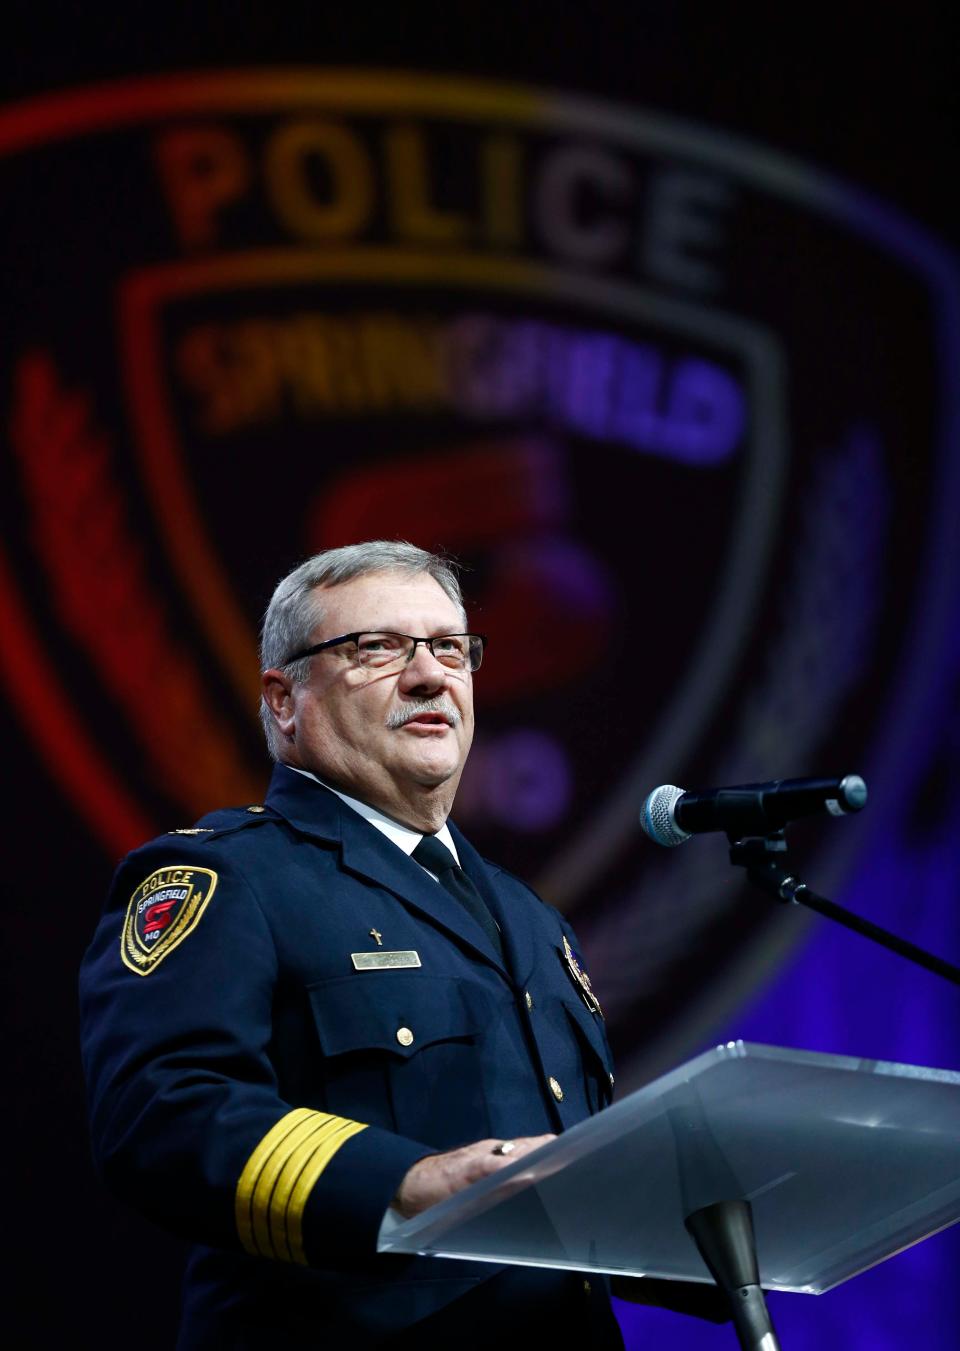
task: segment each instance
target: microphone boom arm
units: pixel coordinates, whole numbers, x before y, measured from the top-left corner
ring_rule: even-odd
[[[746,869],[748,879],[760,890],[787,904],[802,905],[840,924],[924,969],[960,986],[960,968],[850,911],[813,891],[786,866],[786,842],[783,830],[767,836],[738,838],[729,833],[731,862]]]

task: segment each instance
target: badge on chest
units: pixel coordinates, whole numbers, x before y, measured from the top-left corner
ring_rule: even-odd
[[[589,976],[583,968],[578,954],[573,950],[566,936],[563,934],[563,954],[567,968],[585,1003],[592,1013],[602,1018],[602,1010],[598,999],[593,991]]]

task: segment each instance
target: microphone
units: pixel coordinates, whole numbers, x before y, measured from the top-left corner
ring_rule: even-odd
[[[696,833],[723,831],[733,836],[768,835],[783,828],[789,821],[824,811],[838,817],[861,810],[867,801],[867,785],[859,775],[847,775],[840,778],[800,778],[690,792],[669,784],[653,789],[643,804],[640,815],[641,826],[650,839],[665,847],[676,847]]]

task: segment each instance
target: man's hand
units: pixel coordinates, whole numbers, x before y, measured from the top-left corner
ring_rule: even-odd
[[[406,1174],[391,1204],[406,1218],[410,1218],[431,1206],[444,1200],[473,1183],[492,1174],[526,1154],[540,1147],[556,1137],[552,1133],[539,1136],[518,1138],[505,1143],[496,1139],[486,1139],[451,1151],[428,1156],[418,1161]]]

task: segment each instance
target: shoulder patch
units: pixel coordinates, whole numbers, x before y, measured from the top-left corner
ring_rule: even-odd
[[[219,877],[213,870],[188,865],[159,868],[149,875],[130,897],[121,937],[121,957],[127,967],[140,975],[146,975],[195,928],[214,892]]]

